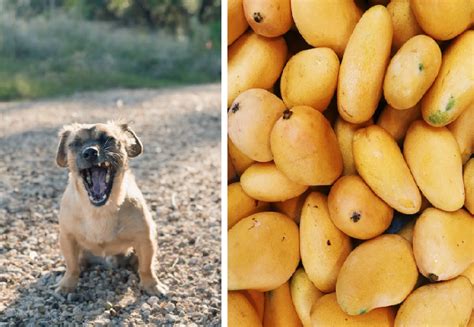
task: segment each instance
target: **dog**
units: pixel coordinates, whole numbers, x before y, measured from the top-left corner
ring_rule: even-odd
[[[68,183],[61,201],[59,215],[59,239],[60,247],[66,263],[66,272],[56,287],[56,292],[64,293],[73,292],[79,279],[81,260],[86,253],[91,253],[96,256],[118,256],[128,253],[133,249],[138,260],[138,270],[141,288],[150,295],[167,294],[168,288],[158,280],[154,271],[155,256],[157,250],[155,225],[142,194],[136,183],[133,175],[128,166],[128,160],[139,156],[143,151],[143,146],[136,134],[126,123],[108,122],[104,124],[73,124],[64,126],[59,134],[59,144],[57,149],[56,162],[58,166],[69,169]]]

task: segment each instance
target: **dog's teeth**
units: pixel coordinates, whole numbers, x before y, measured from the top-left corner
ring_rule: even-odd
[[[110,178],[110,172],[109,170],[106,174],[105,180],[107,184],[108,182],[109,184]]]
[[[106,195],[104,194],[101,199],[102,200],[104,200],[106,197]]]
[[[108,167],[109,167],[110,163],[109,162],[105,162],[105,166]]]

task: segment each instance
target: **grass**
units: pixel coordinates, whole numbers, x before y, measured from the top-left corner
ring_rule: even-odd
[[[109,23],[85,21],[60,13],[49,17],[41,16],[27,21],[14,18],[3,12],[0,16],[0,100],[29,99],[68,94],[88,90],[100,90],[119,87],[130,88],[157,88],[165,86],[217,81],[220,77],[220,52],[218,43],[209,50],[206,44],[210,38],[209,28],[195,24],[196,28],[192,38],[177,38],[158,32],[151,32],[147,30],[119,28]]]

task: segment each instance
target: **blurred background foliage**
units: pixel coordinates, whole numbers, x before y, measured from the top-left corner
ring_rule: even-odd
[[[106,89],[119,87],[132,88],[146,87],[150,88],[172,85],[220,81],[220,0],[4,0],[0,0],[0,101],[22,98],[34,98],[72,93],[77,91]]]

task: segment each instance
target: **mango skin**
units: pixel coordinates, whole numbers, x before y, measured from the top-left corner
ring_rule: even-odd
[[[228,290],[249,290],[268,291],[276,288],[290,279],[296,269],[300,259],[299,248],[299,237],[298,228],[294,221],[282,214],[273,212],[260,212],[241,220],[228,231]]]
[[[265,294],[265,293],[253,290],[244,290],[246,291],[241,291],[252,305],[256,311],[259,318],[262,323],[263,323],[264,308]]]
[[[288,108],[300,105],[304,105],[309,106],[321,112],[326,110],[334,94],[337,83],[339,68],[339,60],[335,52],[329,48],[315,48],[302,51],[293,56],[286,64],[281,77],[280,88],[283,101]]]
[[[228,3],[228,17],[227,15],[228,21],[228,46],[232,44],[236,39],[245,32],[248,27],[248,24],[245,18],[243,6],[243,0],[229,0]]]
[[[359,239],[369,239],[381,234],[389,227],[393,217],[393,209],[375,195],[366,183],[358,176],[353,175],[341,177],[331,188],[328,198],[328,206],[331,219],[338,229],[351,237]]]
[[[308,43],[314,47],[327,47],[331,48],[337,53],[339,57],[342,57],[344,50],[357,22],[361,16],[361,10],[357,7],[353,1],[347,0],[327,1],[323,0],[309,1],[292,0],[291,3],[293,19],[298,30],[306,41]]]
[[[348,42],[340,68],[337,92],[337,103],[340,116],[345,120],[352,123],[361,123],[370,119],[374,113],[381,97],[384,74],[389,61],[390,52],[392,40],[393,28],[390,15],[385,7],[378,5],[367,10],[363,15],[357,24]]]
[[[395,51],[399,49],[404,43],[414,36],[423,33],[422,29],[420,27],[417,22],[415,17],[410,7],[410,0],[393,0],[387,5],[387,9],[391,15],[393,26],[393,47]]]
[[[372,125],[373,123],[372,119],[366,122],[359,124],[354,124],[347,122],[341,118],[339,116],[335,123],[334,128],[343,160],[343,171],[342,175],[352,175],[357,174],[354,162],[352,145],[354,133],[359,129],[365,127]]]
[[[413,214],[419,211],[421,204],[421,195],[410,171],[397,144],[391,136],[382,128],[376,125],[373,125],[363,129],[359,129],[354,135],[353,142],[353,152],[355,165],[359,174],[374,192],[378,196],[394,209],[405,214]]]
[[[275,163],[278,168],[290,179],[298,184],[307,185],[329,185],[333,183],[342,172],[343,167],[342,157],[338,145],[336,136],[331,126],[324,116],[318,111],[306,106],[298,106],[284,112],[286,113],[276,122],[271,134],[270,141]]]
[[[462,161],[464,165],[467,162],[473,153],[474,151],[474,134],[472,131],[472,126],[474,126],[474,102],[467,107],[455,121],[448,125],[449,130],[451,131],[457,142],[459,146],[461,153]]]
[[[303,207],[300,223],[300,248],[302,263],[308,277],[318,289],[325,293],[334,291],[339,271],[345,259],[351,251],[352,246],[350,238],[336,227],[330,219],[327,203],[327,197],[321,193],[312,192],[307,197]]]
[[[275,95],[263,89],[250,89],[240,94],[234,101],[228,113],[228,131],[229,137],[237,148],[248,157],[253,160],[260,162],[266,162],[271,161],[273,157],[270,146],[270,135],[274,124],[282,115],[286,108],[283,102]]]
[[[272,203],[272,208],[276,211],[282,213],[286,215],[292,219],[299,225],[302,208],[307,195],[307,191],[297,197],[284,201]]]
[[[311,318],[312,326],[338,326],[357,327],[372,326],[383,327],[383,326],[392,327],[395,319],[395,313],[392,307],[377,308],[367,313],[360,315],[349,315],[342,311],[336,299],[336,293],[331,293],[323,296],[316,302],[311,311]]]
[[[470,159],[466,164],[464,167],[463,180],[464,180],[465,192],[465,203],[464,205],[467,210],[473,215],[474,215],[474,159]]]
[[[454,121],[474,100],[474,59],[472,61],[474,45],[474,31],[468,30],[453,41],[443,55],[441,68],[435,81],[423,98],[421,102],[421,107],[423,119],[429,124],[436,127],[444,126]]]
[[[246,297],[242,293],[238,292],[228,292],[228,327],[239,327],[243,326],[252,327],[261,327],[262,325],[255,310]]]
[[[291,28],[293,21],[291,13],[290,0],[243,0],[244,11],[247,22],[256,33],[266,37],[276,37],[284,34]]]
[[[453,38],[460,34],[469,27],[471,18],[471,9],[469,0],[445,1],[410,0],[410,6],[418,23],[425,32],[432,37],[438,40],[448,40]]]
[[[227,210],[228,214],[228,230],[239,221],[244,218],[255,213],[268,210],[269,204],[266,202],[256,200],[247,195],[243,190],[239,182],[228,185],[228,206]]]
[[[291,297],[296,311],[300,320],[305,327],[311,327],[311,319],[310,315],[312,306],[320,297],[325,294],[317,289],[308,277],[303,268],[298,268],[291,278],[290,285]]]
[[[456,140],[446,127],[434,128],[422,120],[416,120],[410,127],[407,132],[404,143],[404,155],[407,163],[418,186],[423,194],[432,205],[440,209],[447,211],[455,211],[459,209],[463,206],[465,197],[462,170],[462,160]]]
[[[366,313],[376,308],[399,304],[408,296],[415,286],[418,276],[418,272],[410,243],[399,235],[393,234],[384,234],[361,244],[350,253],[340,270],[336,286],[337,301],[344,312],[350,315],[358,315]]]
[[[289,283],[285,281],[282,285],[275,289],[265,293],[265,309],[263,323],[263,327],[284,327],[291,326],[298,327],[302,325],[294,307],[290,291]]]
[[[287,53],[287,46],[285,41],[282,37],[272,38],[267,38],[252,32],[247,32],[231,45],[228,50],[228,108],[239,94],[249,89],[254,88],[270,89],[280,76],[286,61]]]
[[[441,64],[441,51],[437,43],[431,38],[425,35],[417,35],[407,41],[397,52],[392,58],[387,68],[383,84],[384,96],[388,103],[394,108],[401,110],[411,108],[417,104],[432,84],[438,74]]]
[[[433,208],[428,208],[421,214],[416,223],[413,234],[413,247],[417,265],[421,274],[433,281],[439,281],[451,279],[459,275],[468,268],[470,264],[474,262],[474,238],[472,237],[474,229],[474,219],[468,212],[462,209],[454,212],[447,212]]]
[[[229,159],[235,170],[237,177],[242,175],[243,172],[254,163],[255,163],[255,161],[251,159],[240,151],[232,142],[229,137],[228,139],[228,147]]]
[[[416,120],[421,118],[420,104],[415,105],[414,107],[403,110],[399,110],[395,109],[388,104],[387,104],[382,111],[377,120],[377,124],[383,128],[393,137],[396,142],[400,144],[403,140],[408,129],[412,122]]]
[[[444,282],[422,286],[409,295],[398,311],[395,321],[395,327],[424,326],[466,326],[470,318],[472,309],[471,288],[472,286],[466,277],[460,276],[458,278]]]
[[[284,201],[298,196],[307,190],[308,186],[298,184],[292,181],[277,168],[274,163],[256,163],[251,166],[242,174],[240,182],[244,192],[254,199],[267,202],[271,202]]]

